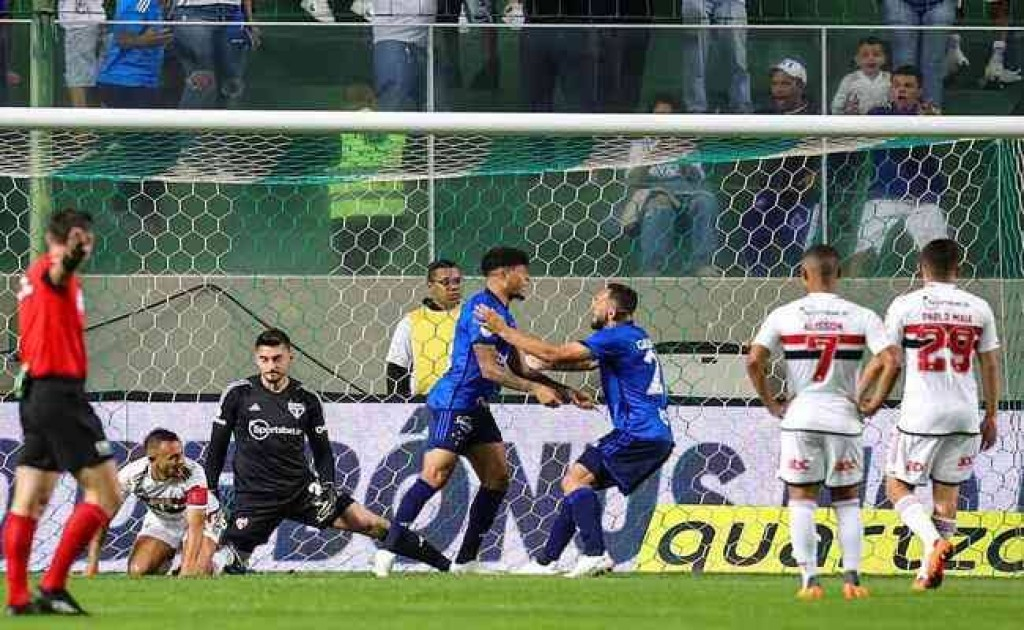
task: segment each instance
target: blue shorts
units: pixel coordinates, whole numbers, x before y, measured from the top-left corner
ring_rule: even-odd
[[[619,430],[614,430],[588,446],[577,462],[596,476],[594,489],[599,490],[615,486],[625,495],[629,495],[644,481],[661,468],[670,455],[674,447],[674,442],[662,440],[645,440],[637,439]]]
[[[471,409],[430,409],[428,449],[439,448],[463,455],[473,446],[479,444],[500,443],[504,441],[496,422],[489,410],[485,407],[478,407]]]

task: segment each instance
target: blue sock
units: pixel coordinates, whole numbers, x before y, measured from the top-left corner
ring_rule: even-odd
[[[570,503],[563,498],[558,513],[549,533],[548,539],[543,549],[536,559],[540,564],[545,565],[557,561],[570,541],[575,530]]]
[[[396,522],[405,525],[410,525],[420,513],[425,505],[433,496],[438,491],[421,479],[417,478],[416,482],[403,497],[393,519]]]
[[[490,528],[495,518],[506,491],[489,489],[481,486],[476,495],[470,510],[468,526],[460,549],[454,563],[462,564],[476,559],[484,535]]]
[[[583,487],[572,492],[564,499],[570,504],[573,519],[580,534],[583,544],[583,555],[594,556],[604,555],[605,551],[601,521],[601,507],[595,491],[589,487]]]

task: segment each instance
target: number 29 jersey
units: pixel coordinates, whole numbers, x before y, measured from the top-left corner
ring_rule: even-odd
[[[896,298],[890,306],[886,318],[886,329],[891,341],[902,346],[905,352],[904,364],[905,382],[898,428],[905,433],[927,435],[978,434],[980,427],[978,389],[973,370],[973,360],[976,353],[997,350],[999,345],[993,312],[986,301],[951,284],[931,282],[921,289]]]
[[[876,354],[891,345],[880,317],[870,310],[830,293],[811,293],[804,297],[779,307],[769,314],[752,342],[774,352],[781,351],[784,358],[787,388],[792,397],[781,425],[782,430],[819,432],[846,435],[859,435],[863,428],[855,402],[857,382],[865,348]]]

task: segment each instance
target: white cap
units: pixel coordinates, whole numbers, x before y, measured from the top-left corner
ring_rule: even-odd
[[[806,85],[807,83],[807,72],[805,66],[800,62],[791,58],[785,58],[780,61],[771,67],[772,72],[779,70],[793,78],[798,79]]]

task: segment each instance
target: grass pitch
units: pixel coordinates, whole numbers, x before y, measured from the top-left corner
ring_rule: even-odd
[[[588,580],[570,580],[558,577],[403,575],[380,581],[363,574],[263,574],[215,579],[148,578],[134,581],[122,576],[72,579],[71,590],[92,615],[88,618],[33,617],[0,620],[2,628],[31,629],[95,628],[105,630],[150,628],[236,630],[360,628],[460,629],[521,628],[646,630],[672,628],[765,630],[774,628],[828,630],[946,627],[991,630],[1024,628],[1024,583],[1016,579],[948,579],[941,590],[922,594],[910,593],[909,578],[868,578],[864,583],[873,591],[871,599],[848,602],[841,599],[839,578],[826,578],[827,599],[816,602],[795,601],[796,578],[764,576],[616,575]]]

